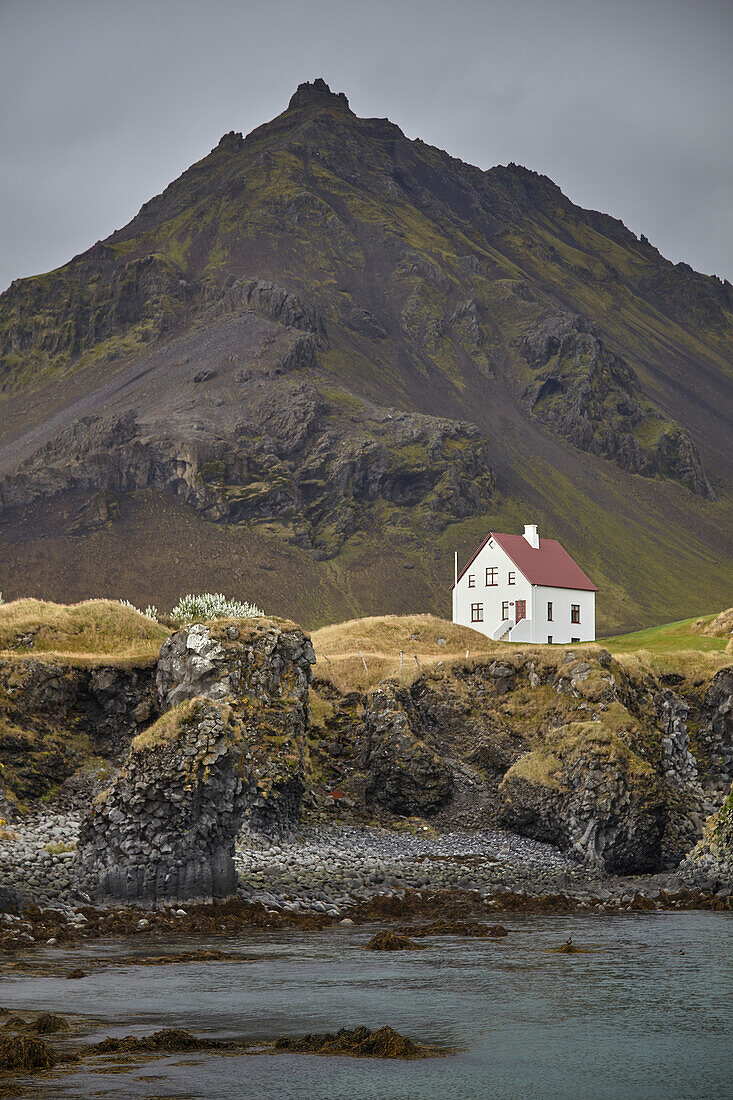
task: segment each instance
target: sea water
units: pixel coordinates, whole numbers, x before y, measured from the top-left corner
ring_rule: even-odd
[[[733,1098],[733,913],[684,912],[607,915],[517,916],[502,918],[513,934],[499,941],[446,937],[423,940],[424,950],[384,954],[363,950],[373,928],[339,928],[318,932],[253,933],[223,940],[135,941],[45,952],[41,958],[62,963],[59,977],[6,974],[0,984],[0,1004],[19,1010],[42,1009],[85,1016],[83,1041],[95,1041],[108,1035],[145,1034],[162,1027],[180,1027],[212,1037],[267,1038],[360,1025],[392,1027],[418,1041],[459,1050],[450,1057],[411,1062],[332,1058],[290,1054],[239,1056],[200,1053],[168,1056],[111,1070],[96,1060],[83,1068],[17,1083],[17,1097],[209,1100],[321,1100],[407,1100],[569,1098],[588,1100],[719,1100]],[[134,952],[145,955],[217,946],[238,953],[235,961],[93,968],[85,979],[68,981],[63,967]],[[552,952],[569,937],[585,951],[576,955]]]

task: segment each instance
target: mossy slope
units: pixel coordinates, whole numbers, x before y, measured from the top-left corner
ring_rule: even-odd
[[[130,436],[136,463],[143,438],[146,460],[124,476],[83,433],[63,445],[82,467],[94,456],[93,501],[63,520],[9,512],[1,534],[5,589],[18,589],[21,551],[32,583],[79,597],[89,582],[67,563],[80,536],[95,554],[104,537],[136,602],[145,584],[140,547],[154,518],[136,515],[132,539],[121,536],[131,491],[157,488],[165,463],[180,474],[164,485],[204,513],[203,543],[215,547],[211,523],[240,524],[258,536],[271,523],[276,563],[286,572],[298,547],[312,558],[303,571],[321,606],[312,623],[389,608],[406,566],[415,567],[399,610],[441,609],[455,546],[464,558],[489,526],[515,528],[529,516],[562,540],[600,586],[600,625],[612,631],[719,605],[730,582],[731,483],[730,378],[733,287],[670,262],[613,218],[574,206],[550,180],[513,164],[483,172],[406,136],[387,120],[361,119],[318,81],[298,90],[287,111],[246,138],[231,133],[119,231],[55,272],[16,282],[0,299],[0,385],[6,414],[0,433],[0,470],[15,470],[37,428],[48,436],[52,415],[107,414],[111,379],[121,379],[115,405],[156,416]],[[406,412],[477,427],[482,440],[457,431],[458,450],[361,432],[376,404],[385,423]],[[284,441],[273,412],[251,418],[252,393],[269,388],[273,405],[293,406],[312,385],[301,442]],[[360,499],[355,471],[382,445],[378,479]],[[281,590],[276,578],[258,576],[252,596],[267,607]],[[44,477],[36,471],[12,491],[22,504]],[[250,327],[245,336],[213,335],[231,317]],[[351,470],[318,463],[328,449],[350,457]],[[162,539],[167,575],[184,572]],[[176,340],[203,337],[189,357]],[[60,476],[45,493],[80,485]],[[234,560],[226,572],[228,589],[243,563]],[[166,373],[150,364],[157,353],[168,357]],[[299,604],[274,609],[305,617]],[[25,398],[29,389],[41,394],[34,409]],[[204,587],[215,569],[206,554]],[[182,542],[183,518],[171,542]]]

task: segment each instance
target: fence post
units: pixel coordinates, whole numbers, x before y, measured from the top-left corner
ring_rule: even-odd
[[[365,670],[368,674],[368,668],[362,651],[360,649],[360,654],[364,667]]]
[[[421,673],[422,671],[422,669],[418,658],[416,654],[415,653],[414,658],[420,671]]]
[[[400,670],[402,673],[404,664],[403,655],[403,650],[400,650]]]

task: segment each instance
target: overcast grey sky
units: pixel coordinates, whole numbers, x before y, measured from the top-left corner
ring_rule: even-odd
[[[575,202],[613,214],[675,261],[684,260],[701,271],[733,279],[733,0],[308,0],[0,0],[0,290],[14,278],[54,268],[126,223],[146,201],[212,148],[226,130],[248,131],[283,110],[297,84],[322,75],[334,91],[345,91],[357,115],[387,116],[405,131],[484,168],[513,160],[550,176]]]

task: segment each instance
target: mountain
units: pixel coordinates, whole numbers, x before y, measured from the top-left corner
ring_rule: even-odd
[[[245,137],[231,133],[114,234],[53,272],[14,282],[0,298],[0,587],[7,596],[31,594],[67,601],[105,593],[170,606],[182,591],[225,590],[310,626],[370,612],[447,611],[454,547],[463,561],[488,528],[516,530],[529,520],[563,543],[598,585],[600,631],[617,631],[704,612],[731,602],[731,380],[733,356],[733,285],[666,261],[650,243],[607,215],[578,208],[547,178],[513,164],[482,171],[404,134],[387,119],[360,119],[321,79],[299,86],[285,112]]]

